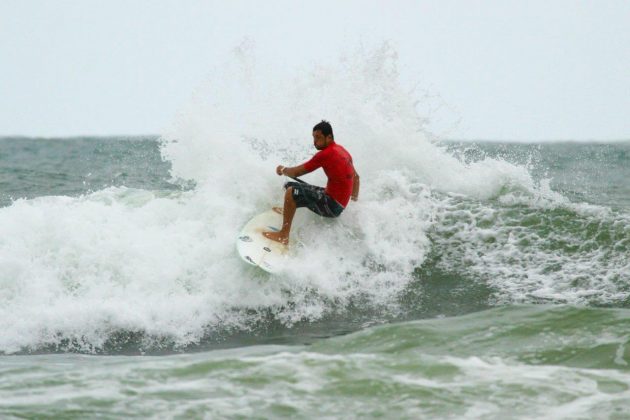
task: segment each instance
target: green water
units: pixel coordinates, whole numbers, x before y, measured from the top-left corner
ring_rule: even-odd
[[[630,374],[628,364],[629,310],[542,305],[501,307],[456,317],[437,318],[373,327],[348,335],[318,340],[309,345],[258,345],[227,350],[153,357],[61,355],[17,356],[4,359],[2,366],[3,385],[0,389],[0,412],[1,416],[82,418],[95,416],[104,418],[165,416],[178,418],[201,417],[256,418],[284,417],[405,418],[429,417],[452,418],[470,417],[479,418],[624,418],[630,408]]]
[[[355,418],[627,418],[630,411],[630,263],[630,144],[544,144],[448,143],[444,148],[468,164],[494,158],[526,169],[531,178],[521,182],[512,172],[491,196],[468,196],[428,187],[414,175],[396,175],[408,208],[424,205],[426,242],[417,242],[418,261],[400,280],[401,248],[387,248],[391,261],[368,255],[333,282],[310,276],[308,264],[296,275],[273,277],[248,269],[212,239],[218,230],[207,210],[216,198],[194,182],[171,179],[170,162],[162,160],[158,139],[146,138],[0,139],[0,323],[0,418]],[[240,205],[253,206],[238,187],[240,180],[233,180]],[[365,237],[353,236],[352,224],[342,224],[358,248]],[[320,233],[325,237],[336,225],[326,223]],[[224,202],[225,212],[234,211],[235,202]],[[362,272],[357,281],[350,269]],[[341,252],[331,241],[331,253]]]

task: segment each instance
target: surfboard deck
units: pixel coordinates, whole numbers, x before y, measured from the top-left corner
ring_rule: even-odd
[[[283,219],[282,215],[272,210],[269,210],[252,218],[243,228],[239,234],[237,240],[237,250],[242,259],[250,265],[258,267],[267,272],[272,273],[276,273],[282,269],[287,260],[288,246],[279,243],[264,237],[261,232],[268,231],[277,231],[281,228]]]

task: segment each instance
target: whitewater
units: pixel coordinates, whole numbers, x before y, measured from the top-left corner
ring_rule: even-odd
[[[548,145],[473,144],[440,141],[431,133],[416,92],[400,81],[396,53],[390,46],[350,53],[328,63],[280,71],[262,65],[253,48],[243,45],[226,62],[217,65],[161,135],[133,138],[0,139],[0,355],[5,383],[0,389],[0,413],[6,416],[59,415],[138,416],[279,416],[500,417],[504,415],[561,417],[616,416],[628,411],[628,336],[630,215],[626,181],[630,146],[626,143],[610,145],[560,143]],[[277,164],[297,165],[313,155],[310,128],[323,118],[331,120],[337,141],[350,151],[361,178],[361,196],[336,220],[323,219],[303,209],[296,216],[291,262],[282,273],[271,275],[244,264],[235,252],[235,237],[250,217],[281,202],[283,178],[273,173]],[[306,182],[325,185],[323,173],[305,175]],[[61,378],[56,386],[45,385],[53,378]]]

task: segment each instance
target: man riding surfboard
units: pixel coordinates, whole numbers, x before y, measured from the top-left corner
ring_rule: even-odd
[[[275,173],[293,178],[309,173],[321,167],[328,178],[327,184],[324,188],[301,182],[289,182],[284,185],[285,192],[283,209],[277,208],[273,210],[283,213],[283,224],[281,230],[276,232],[263,232],[264,236],[270,239],[288,245],[291,226],[297,207],[306,207],[320,216],[335,218],[341,214],[350,200],[357,201],[359,192],[360,180],[354,167],[351,155],[340,145],[335,142],[332,127],[329,122],[323,120],[314,126],[312,131],[314,147],[319,151],[308,161],[298,166],[293,167],[277,166]]]

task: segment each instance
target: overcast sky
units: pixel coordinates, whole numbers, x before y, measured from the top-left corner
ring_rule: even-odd
[[[388,40],[398,52],[402,83],[419,83],[446,104],[433,129],[451,138],[466,139],[541,140],[550,139],[599,140],[630,139],[630,0],[569,1],[451,0],[402,1],[184,1],[146,0],[70,1],[0,0],[0,135],[65,136],[83,134],[158,134],[172,121],[177,110],[185,104],[213,66],[246,38],[254,40],[257,47],[273,56],[273,65],[304,64],[336,55],[353,45],[376,45]]]

